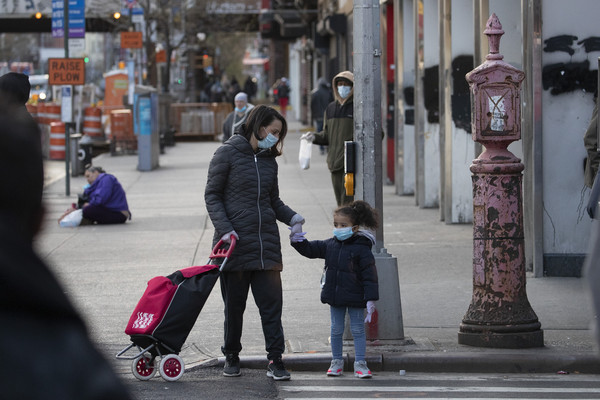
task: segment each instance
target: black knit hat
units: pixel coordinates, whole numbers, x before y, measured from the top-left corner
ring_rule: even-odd
[[[13,72],[10,72],[0,77],[0,91],[4,93],[4,95],[10,95],[14,100],[20,104],[26,104],[29,98],[31,86],[27,75]]]

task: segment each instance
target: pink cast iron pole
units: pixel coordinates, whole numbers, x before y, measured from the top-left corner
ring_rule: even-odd
[[[522,195],[522,173],[524,166],[519,158],[506,149],[509,144],[520,139],[520,88],[525,74],[503,61],[503,57],[499,52],[500,37],[505,33],[496,15],[492,14],[488,21],[484,32],[489,38],[489,52],[485,62],[466,75],[472,94],[472,139],[482,144],[486,149],[471,165],[474,201],[473,244],[473,293],[472,300],[459,328],[458,343],[472,346],[502,348],[526,348],[543,346],[543,334],[540,323],[527,298],[526,289]]]

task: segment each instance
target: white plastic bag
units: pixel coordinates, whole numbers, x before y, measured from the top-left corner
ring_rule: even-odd
[[[306,139],[301,139],[300,142],[299,158],[299,162],[301,169],[309,169],[312,150],[312,142]]]
[[[78,209],[76,210],[71,212],[66,215],[60,220],[59,225],[62,227],[76,227],[80,225],[82,220],[82,209]]]

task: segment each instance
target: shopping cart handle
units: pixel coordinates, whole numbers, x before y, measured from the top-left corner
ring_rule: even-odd
[[[222,248],[223,245],[227,243],[222,240],[219,240],[213,249],[210,255],[209,259],[218,258],[228,258],[232,253],[236,245],[237,241],[235,236],[231,235],[230,238],[229,248]]]

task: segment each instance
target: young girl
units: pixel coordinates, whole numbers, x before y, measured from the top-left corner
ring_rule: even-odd
[[[346,310],[349,314],[355,352],[354,375],[359,378],[370,378],[372,375],[365,360],[366,340],[364,322],[368,321],[375,308],[374,301],[378,300],[378,281],[375,261],[371,248],[375,241],[373,234],[364,228],[375,229],[378,225],[378,213],[363,201],[355,201],[335,209],[333,239],[309,241],[304,238],[305,232],[290,234],[292,245],[301,255],[310,258],[325,258],[324,277],[322,281],[321,301],[330,305],[332,362],[327,372],[329,376],[342,376],[344,363],[342,354],[343,346],[343,336]],[[365,306],[368,311],[367,319],[363,321]]]

